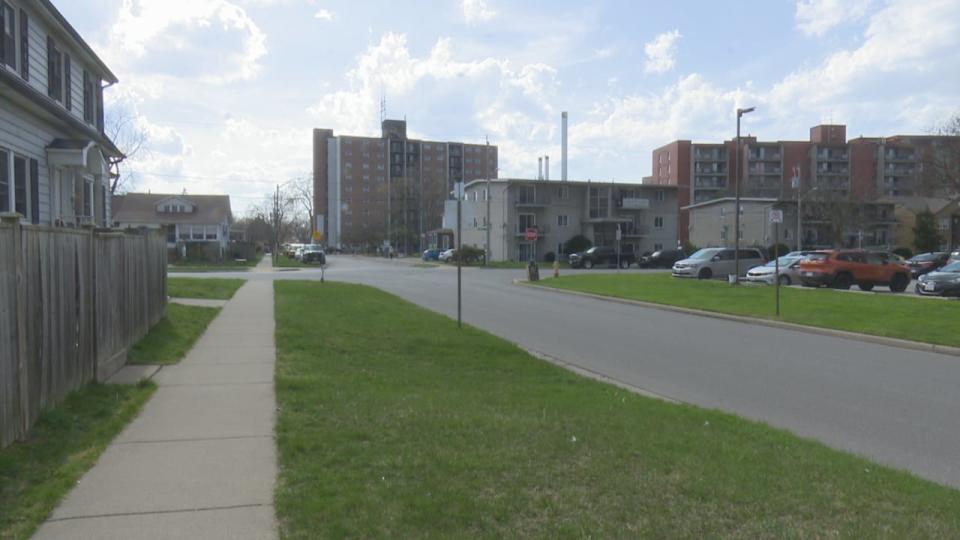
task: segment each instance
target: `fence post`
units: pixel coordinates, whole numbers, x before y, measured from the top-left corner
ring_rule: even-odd
[[[27,373],[27,367],[26,290],[26,279],[24,275],[23,246],[22,230],[20,223],[21,216],[16,213],[5,213],[0,215],[0,220],[13,228],[13,251],[17,289],[15,310],[16,324],[17,362],[17,377],[16,384],[18,400],[18,439],[26,434],[29,428],[29,403]]]

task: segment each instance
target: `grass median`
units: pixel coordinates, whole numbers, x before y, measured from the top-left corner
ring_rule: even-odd
[[[667,273],[647,274],[622,273],[567,276],[537,282],[541,286],[729,314],[775,320],[817,327],[951,346],[960,346],[960,334],[957,330],[957,322],[960,318],[960,302],[916,298],[910,294],[863,294],[825,289],[781,288],[781,317],[775,317],[775,287],[761,285],[733,287],[720,281],[673,278]]]
[[[168,277],[168,296],[175,298],[213,299],[226,300],[231,299],[237,290],[246,282],[242,279],[214,278],[192,278]]]
[[[533,357],[507,342],[470,327],[458,331],[454,321],[369,287],[332,283],[276,282],[279,481],[275,501],[282,534],[285,538],[358,537],[460,538],[465,537],[804,537],[957,537],[960,533],[960,493],[770,427],[719,412],[654,400],[578,376]]]
[[[128,364],[175,364],[187,353],[217,315],[221,308],[183,305],[170,302],[167,307],[167,314],[150,330],[148,334],[132,347],[128,354]]]
[[[208,272],[245,272],[256,266],[262,259],[264,255],[259,252],[254,258],[246,260],[227,260],[215,262],[210,261],[187,260],[174,262],[169,265],[169,272],[174,273],[182,272],[185,273]]]

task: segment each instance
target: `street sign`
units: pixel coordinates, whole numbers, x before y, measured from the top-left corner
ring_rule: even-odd
[[[317,242],[322,241],[323,237],[323,233],[319,231],[314,231],[312,235],[312,237],[313,241]]]
[[[538,230],[535,228],[527,228],[526,231],[526,240],[530,241],[534,241],[537,240],[538,236]]]
[[[770,223],[783,223],[783,210],[770,210],[769,215],[769,219]]]

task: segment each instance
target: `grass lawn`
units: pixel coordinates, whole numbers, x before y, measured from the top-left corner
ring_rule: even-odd
[[[175,298],[189,298],[229,300],[246,281],[242,279],[198,278],[186,278],[168,277],[168,296]]]
[[[675,537],[907,537],[948,538],[960,536],[960,493],[764,425],[714,411],[647,398],[579,376],[534,358],[503,340],[469,327],[458,332],[454,321],[367,286],[276,281],[278,442],[280,474],[275,500],[283,538],[370,537],[378,538]]]
[[[776,320],[806,325],[960,347],[960,334],[957,330],[960,319],[960,302],[916,298],[913,294],[855,294],[826,289],[781,288],[781,316],[778,320],[774,314],[774,286],[750,286],[732,287],[724,282],[673,278],[668,273],[648,274],[623,273],[568,276],[540,281],[540,286],[571,290],[724,313]]]
[[[262,253],[258,253],[254,258],[241,262],[233,260],[225,260],[221,262],[196,261],[188,260],[174,262],[169,265],[169,272],[173,273],[180,272],[244,272],[257,265],[264,256]]]
[[[273,268],[319,268],[319,265],[315,264],[306,264],[294,258],[291,258],[281,254],[273,263]]]
[[[166,316],[153,327],[148,334],[132,347],[128,356],[128,364],[170,364],[177,363],[189,350],[219,312],[221,308],[182,305],[173,303],[168,303]]]
[[[57,407],[44,413],[31,431],[30,438],[0,451],[0,538],[27,539],[53,510],[59,501],[95,462],[109,443],[138,412],[155,390],[155,384],[148,382],[135,386],[92,384],[74,393]]]

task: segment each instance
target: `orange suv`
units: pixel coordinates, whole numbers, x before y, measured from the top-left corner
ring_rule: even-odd
[[[892,292],[903,292],[910,283],[910,267],[887,257],[883,254],[861,250],[829,250],[810,253],[800,264],[800,277],[803,285],[808,287],[827,286],[839,289],[848,289],[855,283],[864,291],[871,291],[875,285],[888,286]]]

